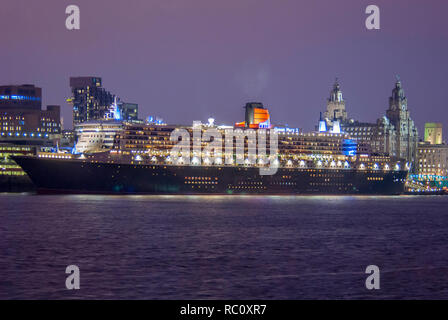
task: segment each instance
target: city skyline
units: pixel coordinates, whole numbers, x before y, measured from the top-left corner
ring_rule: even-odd
[[[304,312],[294,301],[325,300],[417,300],[448,299],[448,279],[446,275],[448,220],[448,18],[448,0],[58,0],[2,0],[0,11],[0,234],[0,300],[142,300],[151,302],[150,316],[163,314],[163,318],[287,318]]]
[[[65,127],[70,127],[72,109],[65,99],[70,97],[69,76],[100,76],[103,80],[103,86],[126,101],[138,102],[141,115],[161,116],[169,123],[183,123],[215,117],[218,123],[233,123],[240,118],[244,104],[249,101],[261,101],[271,109],[273,123],[300,127],[307,131],[314,129],[336,76],[346,99],[348,116],[361,121],[374,121],[385,113],[396,75],[400,74],[408,99],[411,114],[421,133],[426,122],[445,122],[448,111],[444,108],[448,99],[444,81],[448,70],[444,60],[448,50],[446,42],[447,33],[442,13],[448,6],[441,1],[431,1],[436,5],[429,7],[415,1],[375,2],[381,8],[381,30],[367,31],[364,26],[366,1],[353,1],[341,8],[327,0],[303,4],[289,2],[280,8],[270,1],[217,2],[193,1],[182,4],[178,1],[132,1],[128,4],[107,5],[103,0],[95,2],[77,1],[81,11],[81,30],[69,31],[64,28],[64,8],[69,2],[46,6],[18,1],[7,1],[2,12],[1,33],[8,46],[0,54],[1,61],[7,61],[0,76],[1,84],[16,84],[31,83],[43,88],[43,104],[60,104]],[[258,23],[247,24],[248,16]],[[13,25],[14,34],[6,31]],[[41,19],[31,19],[32,13]],[[408,18],[397,20],[398,15]]]

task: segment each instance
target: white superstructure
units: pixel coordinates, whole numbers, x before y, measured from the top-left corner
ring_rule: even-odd
[[[113,148],[114,138],[117,133],[122,130],[123,124],[121,121],[108,120],[106,121],[102,121],[88,122],[77,125],[75,128],[76,135],[78,139],[75,148],[75,153],[90,153],[103,152]]]

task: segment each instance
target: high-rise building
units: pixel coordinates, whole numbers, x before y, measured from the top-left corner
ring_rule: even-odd
[[[60,115],[60,106],[52,105],[47,106],[46,110],[41,110],[42,90],[34,85],[9,85],[0,87],[0,141],[18,144],[33,144],[40,145],[50,143],[50,140],[59,138],[61,132]]]
[[[73,127],[77,124],[89,121],[103,120],[109,111],[111,106],[114,102],[115,96],[103,88],[101,78],[97,77],[70,77],[70,85],[72,93],[72,97],[68,100],[73,106]]]
[[[425,123],[425,127],[424,140],[425,142],[429,142],[431,144],[442,144],[442,134],[443,128],[441,123]]]
[[[416,157],[418,140],[418,131],[413,121],[410,116],[410,113],[408,109],[408,102],[403,89],[400,79],[397,76],[397,80],[393,89],[391,97],[389,99],[389,108],[386,113],[388,118],[394,126],[396,131],[396,152],[397,156],[404,159],[408,162],[415,164],[417,159]]]

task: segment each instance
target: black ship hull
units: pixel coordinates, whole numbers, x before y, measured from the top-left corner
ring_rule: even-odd
[[[279,168],[275,175],[260,175],[259,168],[253,167],[231,166],[187,166],[165,165],[141,165],[110,163],[101,163],[78,160],[54,159],[46,159],[35,157],[13,157],[29,176],[40,193],[81,193],[104,194],[387,194],[394,195],[403,193],[407,171],[358,170],[354,169]]]
[[[27,175],[18,176],[16,175],[0,175],[0,193],[6,192],[10,193],[33,192],[35,191],[35,186]]]

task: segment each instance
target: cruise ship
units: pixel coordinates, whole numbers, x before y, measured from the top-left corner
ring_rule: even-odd
[[[114,133],[113,144],[109,139],[102,144],[103,134],[97,130],[86,130],[86,135],[78,139],[84,143],[81,154],[53,153],[39,153],[35,156],[18,156],[13,158],[29,176],[40,193],[136,194],[284,194],[288,195],[305,194],[374,194],[395,195],[403,193],[407,175],[406,165],[402,161],[383,155],[370,155],[367,147],[356,143],[348,134],[337,132],[320,132],[304,133],[297,129],[271,126],[268,111],[260,104],[249,102],[246,106],[246,120],[231,126],[216,126],[211,118],[206,124],[196,122],[191,126],[184,126],[149,123],[123,123]],[[226,135],[230,129],[234,130],[239,128],[258,135],[255,146],[250,144],[248,137],[243,138],[238,152],[238,139]],[[222,134],[222,152],[209,148],[211,139],[204,139],[210,129]],[[173,153],[173,149],[180,141],[171,137],[176,130],[185,133],[181,140],[187,137],[189,150]],[[266,134],[265,154],[250,152],[254,149],[261,150],[260,132]],[[275,169],[269,174],[263,174],[262,169]],[[274,148],[270,141],[275,135],[277,143]],[[103,122],[99,128],[106,128]],[[90,140],[92,148],[88,145]]]

